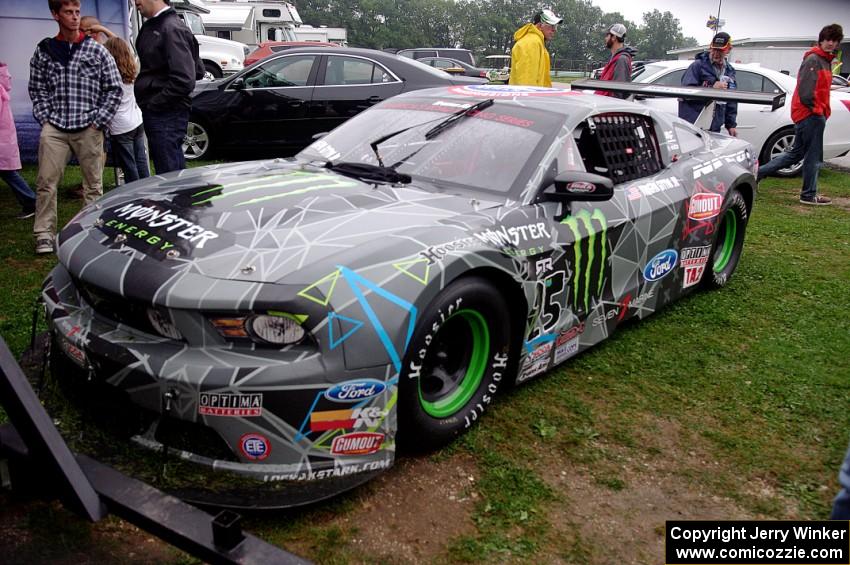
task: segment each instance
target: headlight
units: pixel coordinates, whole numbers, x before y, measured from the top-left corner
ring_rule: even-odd
[[[155,308],[148,308],[147,313],[148,319],[152,326],[158,333],[164,337],[176,340],[183,340],[182,334],[172,321],[170,313],[166,310]]]
[[[232,339],[249,339],[261,343],[280,345],[287,345],[296,343],[302,340],[306,334],[301,324],[306,320],[306,316],[300,316],[282,312],[271,311],[266,314],[258,314],[246,316],[222,317],[211,318],[210,321],[222,337]]]
[[[240,64],[239,63],[239,62],[236,58],[232,58],[231,60],[231,64],[236,65]]]

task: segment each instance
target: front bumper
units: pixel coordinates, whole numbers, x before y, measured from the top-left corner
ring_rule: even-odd
[[[397,382],[384,368],[347,371],[319,341],[276,349],[225,342],[208,323],[202,311],[171,311],[176,324],[193,339],[173,340],[136,327],[100,306],[93,307],[64,267],[58,265],[44,283],[43,296],[52,340],[55,376],[77,391],[77,397],[98,397],[101,404],[81,408],[90,412],[113,411],[123,424],[108,426],[137,446],[177,456],[186,479],[169,490],[191,500],[223,506],[280,507],[302,504],[331,496],[365,481],[393,464]],[[346,387],[360,390],[355,401],[336,393]],[[203,479],[203,472],[216,475],[215,479]]]

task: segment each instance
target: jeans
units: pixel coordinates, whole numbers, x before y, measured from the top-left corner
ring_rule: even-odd
[[[22,207],[23,211],[28,212],[34,212],[36,199],[35,194],[31,189],[25,180],[18,171],[10,170],[0,170],[0,177],[11,187],[16,198]]]
[[[145,146],[144,126],[140,125],[135,129],[124,133],[111,136],[111,141],[114,159],[124,173],[125,182],[130,182],[145,178],[150,177],[147,152]]]
[[[839,481],[841,489],[834,501],[832,513],[829,519],[836,520],[850,520],[850,450],[849,448],[839,472]]]
[[[823,157],[823,137],[826,120],[824,116],[811,115],[795,125],[795,139],[792,148],[770,161],[759,169],[759,179],[769,176],[779,170],[794,164],[804,159],[802,171],[803,179],[803,186],[800,199],[813,200],[817,194],[817,185],[819,168]]]
[[[149,147],[156,174],[160,174],[185,168],[185,162],[182,145],[187,132],[189,112],[188,110],[178,110],[163,112],[143,111],[144,129],[148,139]]]

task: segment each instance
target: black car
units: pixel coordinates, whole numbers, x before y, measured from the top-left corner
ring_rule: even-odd
[[[210,82],[199,82],[193,94],[192,107],[187,135],[182,146],[187,159],[207,157],[211,150],[256,148],[258,152],[266,152],[271,148],[300,149],[310,144],[315,134],[330,131],[348,119],[375,104],[403,92],[434,87],[485,83],[486,79],[449,75],[415,60],[375,50],[323,47],[319,49],[310,47],[290,50],[263,60],[229,78]]]
[[[488,78],[488,70],[476,67],[462,61],[456,59],[445,57],[425,57],[417,60],[423,63],[448,73],[454,75],[482,78]]]

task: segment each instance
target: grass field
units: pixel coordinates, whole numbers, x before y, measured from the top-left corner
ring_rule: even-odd
[[[821,192],[836,199],[836,205],[817,209],[797,204],[799,179],[763,181],[749,225],[743,259],[729,285],[720,291],[698,293],[645,320],[629,324],[608,341],[567,363],[563,368],[506,394],[468,435],[445,450],[425,457],[405,458],[384,477],[329,502],[298,511],[248,515],[246,529],[322,563],[473,562],[479,561],[600,563],[661,562],[665,519],[826,518],[837,487],[836,474],[850,435],[850,175],[825,169],[821,175]],[[14,546],[19,555],[75,563],[105,558],[131,543],[139,562],[158,546],[157,560],[192,561],[124,530],[113,520],[97,525],[61,526],[64,511],[29,502],[0,509],[0,525],[17,519],[30,541]],[[18,355],[28,344],[33,299],[56,258],[33,256],[30,222],[13,219],[18,209],[8,191],[0,194],[7,235],[0,242],[0,282],[3,286],[0,333]],[[79,201],[62,200],[60,218],[66,222],[79,207]],[[71,187],[79,181],[71,171],[64,184]],[[57,546],[56,529],[69,540]],[[10,543],[0,534],[0,546]]]

